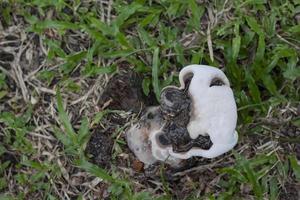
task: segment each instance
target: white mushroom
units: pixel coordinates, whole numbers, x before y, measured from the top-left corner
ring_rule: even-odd
[[[163,126],[163,121],[159,114],[159,107],[150,107],[141,118],[138,123],[135,124],[127,131],[126,136],[127,142],[129,147],[133,152],[138,159],[147,165],[153,164],[157,161],[164,161],[172,165],[177,165],[181,160],[174,157],[170,156],[169,152],[170,148],[164,148],[157,142],[155,138],[156,134],[160,131]]]
[[[155,163],[157,160],[153,155],[151,149],[151,142],[149,139],[151,131],[152,132],[161,128],[161,119],[157,113],[158,107],[150,107],[141,118],[138,123],[137,123],[130,127],[130,128],[126,133],[126,138],[128,146],[138,159],[147,165]]]
[[[157,136],[164,125],[164,121],[159,114],[158,107],[149,108],[145,115],[141,119],[138,123],[131,127],[127,132],[127,141],[130,148],[140,160],[146,164],[151,164],[157,161],[164,161],[172,165],[177,165],[183,159],[187,159],[193,156],[199,156],[207,158],[213,158],[227,152],[236,145],[238,138],[237,132],[235,130],[237,119],[237,110],[232,90],[231,90],[228,79],[222,71],[214,67],[203,65],[190,65],[183,68],[179,75],[179,80],[181,85],[179,89],[184,89],[186,80],[192,76],[188,90],[188,94],[192,100],[191,107],[190,120],[187,127],[188,133],[192,139],[196,139],[200,135],[209,135],[213,144],[210,149],[206,150],[195,147],[186,152],[178,153],[174,152],[171,146],[164,146],[159,143]],[[148,116],[151,112],[151,117]]]
[[[193,74],[189,87],[189,94],[192,99],[192,109],[191,118],[187,128],[191,138],[194,139],[200,135],[209,135],[213,145],[209,150],[204,150],[197,148],[193,148],[187,152],[183,153],[175,153],[171,150],[168,152],[174,157],[183,159],[187,159],[193,156],[199,156],[207,158],[213,158],[229,151],[236,145],[238,138],[237,132],[235,131],[237,120],[237,109],[233,94],[228,79],[222,71],[214,67],[203,65],[189,65],[182,69],[179,75],[179,79],[182,90],[185,86],[184,80],[189,76]]]

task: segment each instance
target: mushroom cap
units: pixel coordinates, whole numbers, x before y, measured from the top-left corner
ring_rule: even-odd
[[[174,166],[178,165],[182,159],[187,159],[194,156],[199,156],[207,158],[213,158],[225,153],[232,149],[236,144],[238,140],[238,135],[235,130],[237,121],[237,109],[233,93],[230,87],[229,81],[223,72],[217,68],[205,65],[190,65],[185,67],[181,70],[179,75],[180,87],[170,86],[164,88],[176,88],[180,90],[187,89],[191,104],[190,119],[187,128],[190,138],[195,139],[201,135],[208,136],[213,144],[209,149],[201,149],[198,147],[192,147],[189,151],[177,153],[173,151],[172,146],[168,145],[161,145],[158,138],[161,133],[165,124],[164,119],[159,111],[160,107],[151,107],[142,117],[140,121],[129,129],[126,134],[129,147],[139,159],[146,164],[152,164],[158,160],[166,162]],[[188,89],[185,87],[187,78],[191,78]]]
[[[180,88],[184,90],[185,84],[185,79],[190,76],[193,76],[190,83],[188,91],[191,99],[192,99],[191,118],[187,128],[191,138],[195,139],[200,135],[209,135],[213,145],[209,150],[205,150],[197,148],[193,148],[185,153],[174,153],[171,148],[170,154],[177,158],[186,159],[195,156],[200,156],[208,158],[212,158],[220,155],[228,151],[234,147],[238,139],[238,135],[235,130],[237,121],[237,109],[233,93],[230,87],[229,81],[223,72],[217,68],[205,65],[190,65],[185,67],[180,71],[179,80],[181,85]]]

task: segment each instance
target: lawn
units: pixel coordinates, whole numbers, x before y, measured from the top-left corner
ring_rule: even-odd
[[[0,0],[0,199],[192,199],[300,199],[300,1],[296,0],[221,0],[217,1],[199,0],[37,0]],[[179,169],[160,163],[144,169],[143,165],[128,148],[125,138],[125,131],[137,121],[147,106],[158,105],[161,89],[168,85],[179,85],[178,76],[180,69],[189,64],[206,64],[222,69],[230,81],[238,108],[238,126],[239,140],[235,149],[215,159],[193,158],[185,161],[185,166]]]

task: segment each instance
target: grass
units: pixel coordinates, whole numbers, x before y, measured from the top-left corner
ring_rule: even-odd
[[[96,197],[108,195],[113,199],[202,199],[285,199],[294,194],[288,188],[299,187],[300,174],[299,157],[299,95],[300,69],[299,65],[300,39],[300,4],[297,0],[199,1],[192,0],[184,1],[146,1],[142,0],[126,1],[121,0],[109,1],[75,1],[55,0],[50,1],[22,0],[1,0],[0,5],[0,153],[0,197],[8,199],[92,199]],[[230,80],[239,109],[238,131],[240,136],[239,144],[233,154],[210,161],[209,169],[205,170],[196,167],[189,172],[183,173],[178,182],[168,182],[162,170],[158,178],[138,184],[137,174],[133,173],[129,164],[125,167],[118,164],[129,151],[123,141],[124,131],[132,119],[132,113],[100,108],[98,102],[103,90],[110,82],[110,77],[119,73],[124,65],[138,73],[144,78],[140,86],[146,96],[154,96],[158,99],[161,89],[167,85],[176,84],[179,71],[184,65],[193,64],[209,64],[223,69]],[[106,170],[90,162],[84,151],[91,134],[110,125],[110,114],[126,117],[127,125],[118,128],[114,135],[114,156],[111,169]],[[203,186],[201,183],[207,170],[214,175]]]

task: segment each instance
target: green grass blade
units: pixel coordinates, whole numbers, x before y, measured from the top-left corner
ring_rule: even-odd
[[[278,93],[277,87],[271,75],[266,75],[262,76],[262,79],[265,86],[271,94],[275,96],[279,94]]]
[[[241,43],[241,38],[238,34],[234,39],[233,37],[232,44],[232,58],[233,62],[237,62],[235,61],[237,60],[240,49]]]
[[[278,192],[279,188],[278,187],[278,183],[276,177],[272,177],[270,180],[269,188],[270,190],[270,200],[277,200],[278,198]]]
[[[146,44],[150,47],[154,46],[155,44],[156,46],[156,42],[146,30],[140,26],[137,29],[139,36],[141,41]]]
[[[251,184],[253,188],[253,191],[258,199],[262,199],[263,195],[262,187],[261,186],[258,179],[258,175],[256,173],[253,168],[250,167],[249,162],[245,158],[240,156],[239,159],[241,160],[239,161],[243,170],[246,174],[246,176],[248,180]]]
[[[150,92],[150,88],[151,80],[148,78],[144,78],[142,84],[143,93],[147,96],[148,96]]]
[[[159,47],[155,48],[153,56],[152,67],[152,83],[156,97],[157,100],[160,101],[160,86],[158,77],[159,71],[159,65],[158,67],[159,63],[159,48],[157,48]]]
[[[86,118],[85,116],[81,122],[81,124],[80,128],[78,132],[78,141],[81,147],[88,142],[89,136],[90,136],[89,129],[89,124],[87,116]]]
[[[259,36],[258,45],[255,58],[255,61],[259,61],[263,60],[264,57],[266,44],[265,43],[265,38],[264,34],[260,34]]]
[[[290,163],[294,173],[297,180],[300,181],[300,165],[299,165],[296,157],[295,156],[291,156],[289,157]]]
[[[188,3],[189,3],[189,7],[191,11],[191,15],[192,14],[190,21],[191,20],[192,25],[195,30],[199,30],[200,29],[201,21],[200,21],[203,15],[205,10],[204,6],[199,6],[201,5],[197,4],[195,0],[189,0]]]
[[[246,71],[246,79],[250,93],[255,103],[260,103],[261,101],[260,92],[257,86],[255,81],[250,72]]]
[[[86,159],[82,158],[75,162],[75,165],[80,168],[83,169],[88,172],[95,176],[100,178],[106,181],[110,182],[114,182],[116,180],[106,172],[107,171],[87,161]]]
[[[60,121],[62,122],[63,127],[64,127],[66,132],[70,137],[74,137],[75,133],[75,132],[69,120],[69,118],[67,114],[64,109],[63,104],[62,96],[61,95],[60,90],[57,90],[57,107]]]
[[[248,16],[247,15],[246,20],[250,28],[259,35],[263,34],[263,32],[260,26],[255,18],[250,16]]]

